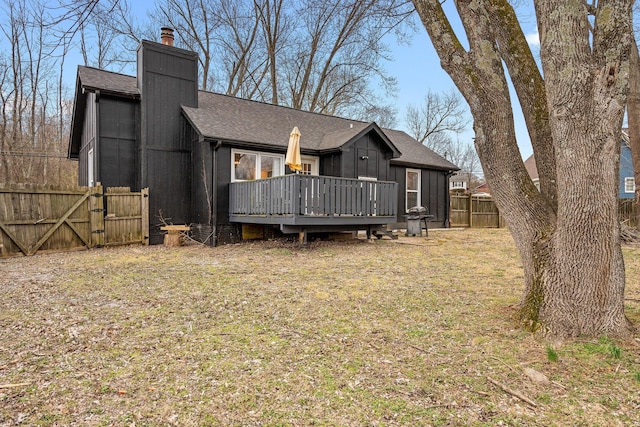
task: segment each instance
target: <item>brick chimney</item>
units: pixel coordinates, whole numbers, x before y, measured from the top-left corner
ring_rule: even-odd
[[[173,46],[174,38],[174,34],[173,36],[174,31],[172,28],[166,27],[162,27],[161,30],[161,43],[164,45]]]

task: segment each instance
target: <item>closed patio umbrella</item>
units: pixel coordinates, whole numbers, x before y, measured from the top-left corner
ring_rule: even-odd
[[[293,129],[290,135],[288,147],[285,160],[285,164],[290,167],[290,169],[297,171],[302,171],[302,166],[300,150],[300,145],[299,143],[301,135],[296,125]]]

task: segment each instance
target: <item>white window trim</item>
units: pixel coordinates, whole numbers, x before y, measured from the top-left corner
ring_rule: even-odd
[[[635,179],[634,177],[625,177],[624,182],[624,192],[627,193],[634,193],[636,188]]]
[[[301,158],[302,163],[309,163],[311,166],[311,175],[315,176],[319,175],[319,159],[318,157],[310,156],[306,156],[302,155]]]
[[[278,175],[273,176],[280,176],[284,175],[284,168],[285,156],[281,154],[266,152],[255,151],[238,149],[231,149],[231,182],[243,182],[247,180],[240,180],[235,178],[235,154],[239,153],[242,154],[247,154],[256,155],[256,181],[261,173],[261,164],[260,157],[264,155],[266,156],[280,158],[280,170],[278,171]]]
[[[408,206],[408,196],[409,191],[417,193],[417,206],[421,206],[421,169],[411,169],[407,168],[405,174],[405,211],[408,211],[412,206]],[[408,177],[410,172],[418,174],[418,186],[417,190],[408,190],[408,184],[409,181]]]

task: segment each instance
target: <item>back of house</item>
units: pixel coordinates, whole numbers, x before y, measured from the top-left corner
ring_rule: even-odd
[[[449,178],[458,168],[402,131],[380,128],[377,124],[309,112],[198,90],[197,54],[166,44],[143,41],[138,48],[136,77],[82,66],[78,69],[69,152],[69,157],[79,159],[79,184],[92,186],[99,182],[106,187],[150,188],[150,244],[162,242],[160,226],[166,223],[191,225],[194,237],[210,244],[235,242],[260,229],[265,237],[284,232],[402,228],[406,211],[416,205],[425,206],[433,216],[433,226],[449,226]],[[290,134],[294,126],[300,130],[301,171],[292,171],[284,162]]]

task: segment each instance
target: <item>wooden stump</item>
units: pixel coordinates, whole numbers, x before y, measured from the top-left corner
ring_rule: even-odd
[[[169,225],[163,226],[161,228],[162,231],[166,231],[167,233],[164,238],[164,246],[173,247],[182,245],[184,241],[184,235],[181,233],[190,231],[190,226],[184,225]]]

